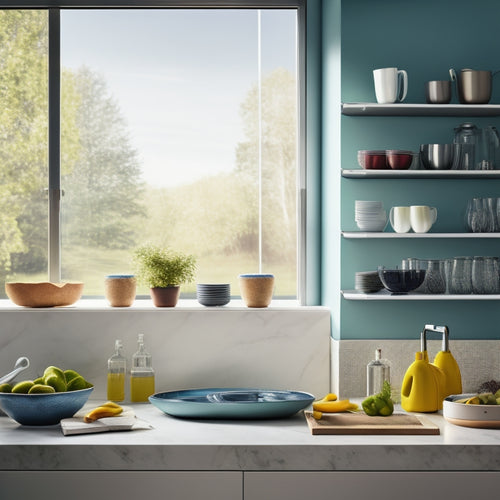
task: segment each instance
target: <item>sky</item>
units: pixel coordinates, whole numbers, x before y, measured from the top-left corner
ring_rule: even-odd
[[[61,60],[63,67],[76,69],[84,65],[103,76],[112,94],[117,101],[130,130],[132,144],[138,151],[143,168],[143,179],[154,186],[173,186],[189,182],[202,176],[230,171],[235,167],[235,147],[244,137],[239,109],[246,95],[258,78],[258,10],[157,9],[153,10],[64,10],[61,15]],[[294,10],[261,10],[262,75],[283,66],[292,72],[296,71],[296,19]]]

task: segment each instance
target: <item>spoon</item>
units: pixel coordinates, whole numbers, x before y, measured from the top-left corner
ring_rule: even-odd
[[[26,357],[20,357],[16,362],[14,368],[14,370],[0,378],[0,384],[5,383],[7,383],[11,381],[21,372],[28,368],[30,363],[28,358]]]

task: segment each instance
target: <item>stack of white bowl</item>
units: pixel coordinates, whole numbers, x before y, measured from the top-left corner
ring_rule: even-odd
[[[363,231],[383,231],[387,224],[387,214],[383,206],[383,202],[379,201],[371,201],[355,200],[355,218],[358,228]]]

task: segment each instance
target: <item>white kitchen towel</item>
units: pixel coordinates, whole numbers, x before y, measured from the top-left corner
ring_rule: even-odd
[[[88,411],[80,412],[73,417],[64,419],[60,422],[62,431],[64,435],[69,435],[115,431],[145,430],[154,428],[149,423],[136,417],[132,408],[123,406],[123,411],[120,415],[113,417],[106,417],[90,423],[84,422],[83,418]]]

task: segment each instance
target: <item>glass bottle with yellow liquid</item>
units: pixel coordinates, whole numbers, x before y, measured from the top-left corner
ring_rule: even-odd
[[[123,401],[125,398],[125,386],[126,364],[126,359],[123,355],[123,345],[121,340],[115,340],[115,352],[108,360],[107,391],[107,399],[111,401]]]
[[[146,350],[144,344],[144,335],[139,333],[138,340],[139,350],[133,355],[130,382],[130,396],[131,402],[148,402],[148,397],[155,393],[154,372],[152,365],[152,356]]]

